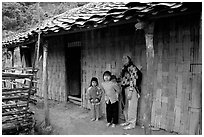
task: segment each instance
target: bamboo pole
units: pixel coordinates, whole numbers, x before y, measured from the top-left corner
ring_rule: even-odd
[[[40,42],[40,38],[41,34],[40,27],[41,23],[40,25],[41,21],[40,14],[40,7],[39,9],[40,5],[39,6],[40,3],[39,1],[38,6],[38,17],[39,23],[38,21],[39,27],[38,25],[39,29],[38,35],[37,48],[37,53],[36,62],[37,60],[36,65],[37,69],[39,65],[39,61],[38,58],[39,60],[39,56]]]
[[[18,91],[19,89],[21,91],[30,89],[28,88],[17,88],[11,89],[3,88],[2,91],[3,92]]]
[[[26,103],[22,103],[20,104],[10,104],[2,105],[2,109],[14,108],[25,107],[28,105]]]
[[[2,77],[3,79],[7,78],[16,79],[29,78],[34,75],[32,74],[22,74],[12,73],[4,72],[2,73]]]
[[[18,96],[6,97],[2,97],[2,101],[13,100],[18,100],[22,99],[23,100],[29,97],[27,96],[29,95],[20,95]]]
[[[47,60],[48,44],[46,40],[43,46],[43,79],[42,86],[43,84],[42,90],[44,93],[44,100],[45,116],[45,124],[46,128],[48,126],[50,126],[49,114],[48,99],[48,86],[47,71]]]

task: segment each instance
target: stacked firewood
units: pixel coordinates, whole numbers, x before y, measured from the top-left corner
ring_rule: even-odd
[[[31,134],[31,131],[33,131],[35,122],[34,117],[34,112],[31,111],[29,107],[29,103],[35,103],[35,100],[32,98],[37,89],[35,88],[36,84],[33,77],[35,73],[30,73],[29,70],[20,70],[20,71],[13,68],[11,69],[3,69],[2,76],[2,133],[5,134]]]

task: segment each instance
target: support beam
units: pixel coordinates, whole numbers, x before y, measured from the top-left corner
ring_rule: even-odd
[[[41,32],[38,32],[38,36],[37,47],[37,51],[36,64],[36,68],[39,68],[39,56],[40,44],[41,38],[40,40],[41,34]]]
[[[153,100],[153,90],[154,72],[154,65],[153,67],[154,61],[154,53],[153,38],[154,26],[154,22],[146,24],[146,25],[144,29],[145,33],[146,47],[146,51],[147,69],[147,78],[146,89],[147,91],[145,97],[146,107],[146,111],[144,115],[145,125],[145,134],[152,134],[151,131],[151,116]]]
[[[154,26],[154,22],[141,22],[139,21],[135,26],[136,30],[139,29],[143,29],[145,33],[146,49],[146,59],[147,67],[145,89],[144,93],[145,109],[144,116],[143,114],[144,126],[145,134],[150,135],[152,134],[151,129],[151,114],[152,110],[153,96],[153,90],[154,72],[154,65],[153,67],[154,61],[154,53],[153,38]]]
[[[47,61],[48,47],[48,43],[46,40],[45,43],[43,45],[43,82],[42,86],[43,84],[42,90],[44,93],[44,102],[45,118],[45,125],[46,127],[50,126],[49,112],[48,101],[48,85],[47,70]]]

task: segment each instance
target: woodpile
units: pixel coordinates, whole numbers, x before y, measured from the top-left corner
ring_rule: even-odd
[[[34,103],[37,101],[33,98],[36,91],[35,85],[36,85],[36,79],[34,79],[35,81],[34,80],[35,83],[33,83],[32,78],[37,71],[36,69],[33,74],[31,72],[32,68],[4,68],[2,72],[2,134],[31,134],[31,131],[33,131],[35,122],[34,117],[34,112],[31,111],[29,107],[29,103]],[[32,82],[32,84],[29,83]]]

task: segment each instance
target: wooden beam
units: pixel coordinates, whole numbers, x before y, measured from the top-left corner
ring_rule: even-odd
[[[136,30],[141,29],[143,29],[145,33],[146,49],[146,61],[147,65],[145,89],[143,90],[144,96],[145,105],[144,103],[145,109],[145,111],[143,116],[144,124],[144,128],[145,134],[149,134],[148,135],[152,134],[151,129],[151,116],[153,96],[153,91],[154,73],[154,65],[153,67],[154,61],[154,53],[153,38],[154,26],[154,22],[142,22],[138,20],[139,22],[135,24],[135,26]]]
[[[10,67],[14,67],[14,61],[15,63],[14,58],[14,49],[11,50],[12,60],[12,66]]]
[[[13,73],[7,72],[3,72],[2,75],[3,80],[4,78],[17,79],[29,78],[33,76],[33,74],[25,74]]]
[[[43,81],[42,86],[43,84],[42,90],[44,93],[44,101],[45,117],[45,124],[46,128],[48,126],[50,126],[49,112],[48,101],[48,85],[47,70],[47,61],[48,47],[48,43],[46,40],[43,46]]]
[[[145,125],[144,123],[145,130],[145,134],[152,134],[151,129],[151,115],[153,99],[153,94],[154,72],[154,53],[153,38],[154,26],[154,22],[149,22],[151,23],[145,23],[144,31],[145,31],[146,48],[146,52],[147,70],[147,78],[146,89],[147,91],[145,97],[146,110],[144,116]]]

